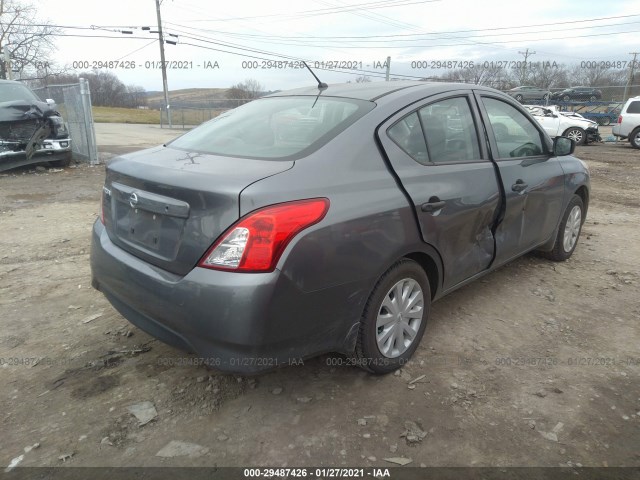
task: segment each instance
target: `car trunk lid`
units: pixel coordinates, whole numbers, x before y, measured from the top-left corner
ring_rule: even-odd
[[[109,165],[104,189],[103,202],[104,222],[110,238],[116,245],[139,258],[173,273],[183,275],[189,272],[218,236],[239,218],[239,196],[243,189],[261,179],[283,172],[293,166],[293,161],[255,160],[189,152],[168,147],[158,147],[120,157]]]

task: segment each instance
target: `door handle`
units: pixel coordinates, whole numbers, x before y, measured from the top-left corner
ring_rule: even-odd
[[[517,192],[521,192],[527,188],[528,184],[523,181],[522,179],[518,179],[512,186],[512,191]]]
[[[437,211],[441,209],[445,206],[445,201],[441,201],[437,200],[438,201],[432,201],[422,204],[421,207],[422,212],[433,212]]]

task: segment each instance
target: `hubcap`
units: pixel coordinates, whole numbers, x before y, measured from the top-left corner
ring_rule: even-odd
[[[376,324],[376,337],[378,348],[383,356],[390,358],[395,358],[403,354],[415,341],[422,321],[424,310],[424,301],[422,289],[416,281],[410,278],[406,278],[396,283],[386,294],[378,312]]]
[[[575,245],[580,231],[581,223],[581,208],[577,205],[572,208],[569,214],[564,230],[563,245],[565,252],[570,252]]]
[[[636,145],[640,146],[640,131],[635,135],[634,140],[635,145]]]
[[[577,130],[572,130],[568,132],[567,137],[573,140],[577,143],[578,143],[582,140],[583,136],[581,131]]]

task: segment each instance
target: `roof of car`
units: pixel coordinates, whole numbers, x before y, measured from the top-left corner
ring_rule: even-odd
[[[279,92],[269,95],[270,97],[277,96],[317,96],[321,91],[321,95],[326,96],[352,98],[372,101],[395,92],[402,90],[421,87],[424,91],[433,90],[438,90],[444,87],[453,85],[450,83],[414,81],[397,81],[385,82],[382,81],[378,82],[349,83],[335,84],[331,84],[323,90],[319,90],[317,86],[301,88]]]

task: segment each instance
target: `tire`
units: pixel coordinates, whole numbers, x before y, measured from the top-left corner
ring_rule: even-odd
[[[635,149],[640,149],[640,127],[635,129],[634,129],[629,136],[629,141],[632,147],[637,148]]]
[[[563,101],[567,102],[571,100],[571,97],[568,95],[564,95],[562,98]]]
[[[355,352],[355,360],[360,367],[375,374],[386,374],[404,366],[416,350],[423,335],[429,315],[431,300],[431,293],[429,281],[425,272],[417,262],[407,259],[403,259],[397,262],[384,273],[376,284],[365,306],[361,320]],[[401,302],[400,308],[395,310],[397,304],[395,299],[408,295],[409,303]],[[398,334],[403,336],[399,342]]]
[[[602,116],[602,121],[601,125],[607,126],[611,124],[611,117],[607,116],[603,117]]]
[[[574,194],[566,209],[561,222],[553,248],[550,252],[541,252],[544,257],[554,261],[565,261],[572,255],[577,245],[582,225],[584,221],[584,205],[580,196]]]
[[[523,97],[521,94],[519,94],[514,97],[517,101],[522,103]]]
[[[578,127],[572,127],[564,131],[563,136],[567,137],[575,141],[577,145],[582,145],[586,143],[586,132],[582,129]]]
[[[597,99],[598,98],[594,95],[592,95],[591,97],[590,95],[589,101],[592,102],[596,101]]]

